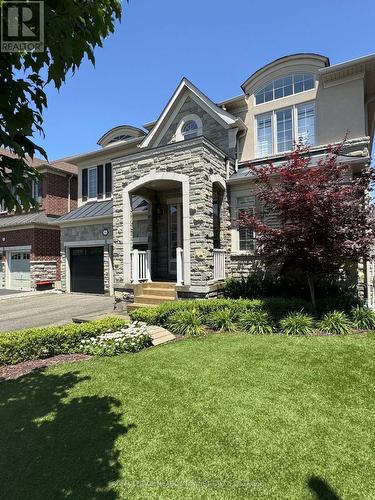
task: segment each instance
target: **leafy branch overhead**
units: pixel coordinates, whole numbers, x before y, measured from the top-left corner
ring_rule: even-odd
[[[47,161],[47,153],[33,141],[35,133],[43,134],[43,119],[42,114],[47,105],[47,99],[44,89],[46,84],[51,83],[60,88],[70,74],[75,72],[86,57],[95,65],[94,51],[96,47],[102,47],[103,41],[107,36],[114,32],[116,21],[121,19],[121,0],[66,0],[59,2],[52,0],[44,0],[44,52],[0,53],[0,145],[11,154],[0,153],[0,201],[4,200],[7,209],[27,209],[34,205],[31,194],[30,181],[39,179],[39,175],[31,161],[37,153]]]
[[[298,269],[308,280],[313,303],[315,302],[314,285],[321,276],[334,276],[349,262],[370,256],[373,248],[375,233],[374,211],[370,196],[370,188],[374,178],[374,172],[369,168],[359,167],[351,166],[340,157],[343,153],[344,143],[336,147],[331,147],[326,155],[313,165],[308,148],[297,147],[291,154],[288,161],[281,165],[269,164],[262,166],[249,166],[255,178],[258,199],[263,207],[263,214],[242,211],[239,226],[255,229],[257,244],[257,253],[272,264],[279,263],[283,269]],[[277,224],[270,222],[276,218]]]

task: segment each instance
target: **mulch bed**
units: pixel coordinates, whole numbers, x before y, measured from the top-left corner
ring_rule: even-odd
[[[67,355],[59,355],[48,358],[36,360],[26,361],[15,365],[11,365],[0,367],[0,382],[3,380],[12,380],[16,379],[33,371],[33,370],[40,369],[50,366],[63,363],[69,363],[78,361],[82,361],[86,360],[91,359],[92,356],[87,355],[83,354],[69,354]]]

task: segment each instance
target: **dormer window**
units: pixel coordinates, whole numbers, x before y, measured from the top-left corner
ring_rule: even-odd
[[[188,120],[184,125],[181,131],[182,134],[185,141],[186,140],[191,139],[197,137],[198,135],[199,128],[197,124],[194,120]]]
[[[132,138],[132,136],[127,134],[123,135],[120,135],[116,136],[108,141],[108,145],[113,143],[126,140]]]
[[[274,100],[313,89],[315,85],[315,80],[313,75],[309,73],[303,73],[299,74],[295,74],[282,77],[271,82],[256,92],[255,97],[255,102],[257,105]]]

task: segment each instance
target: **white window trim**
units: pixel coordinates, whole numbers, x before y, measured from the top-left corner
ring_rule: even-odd
[[[254,255],[256,250],[240,250],[240,243],[239,228],[233,225],[232,224],[231,235],[231,255]],[[249,188],[245,190],[232,191],[231,196],[231,219],[234,223],[237,219],[237,212],[238,210],[237,205],[237,199],[240,198],[250,196],[255,196],[256,198],[256,193],[252,192]],[[254,232],[254,238],[256,235],[255,230]]]
[[[103,163],[99,163],[94,166],[85,166],[80,169],[79,174],[79,194],[80,192],[79,206],[83,205],[89,202],[98,201],[107,201],[113,199],[113,166],[111,160],[104,160]],[[97,169],[98,165],[103,165],[103,196],[98,199],[97,192],[97,184],[96,187],[96,196],[91,198],[89,196],[89,171],[93,169]],[[106,187],[105,170],[105,165],[111,162],[112,174],[112,192],[110,196],[106,195],[107,191]],[[84,201],[82,193],[83,189],[82,173],[84,169],[87,169],[87,197]]]
[[[256,158],[265,158],[277,154],[281,154],[290,152],[293,150],[277,151],[277,112],[282,111],[288,109],[292,109],[292,127],[293,135],[292,139],[293,143],[298,139],[298,107],[303,106],[310,104],[314,104],[314,137],[316,140],[316,107],[315,100],[310,100],[308,101],[299,103],[274,109],[274,110],[263,113],[260,113],[254,116],[255,123],[254,130],[255,135],[254,140]],[[263,156],[258,156],[258,118],[264,115],[271,115],[272,137],[272,151],[269,155]],[[309,145],[312,146],[317,145],[315,140],[315,144]]]
[[[182,132],[182,130],[184,126],[187,122],[192,121],[196,122],[198,128],[197,131],[197,135],[199,136],[203,135],[203,126],[201,118],[198,115],[194,114],[190,114],[185,116],[184,116],[179,123],[175,134],[175,142],[179,142],[184,140],[184,136]]]
[[[311,92],[316,90],[317,86],[317,76],[312,73],[306,72],[295,72],[297,73],[288,74],[281,76],[270,81],[264,85],[263,85],[256,90],[253,95],[253,103],[254,107],[255,107],[261,106],[269,104],[273,102],[279,101],[283,99],[291,98],[293,96],[302,95],[308,92]],[[295,92],[287,96],[285,96],[273,99],[272,100],[257,104],[256,101],[256,96],[260,90],[261,90],[267,86],[268,84],[272,83],[276,80],[290,76],[298,75],[299,74],[310,74],[313,76],[314,80],[314,87],[310,89],[295,93]]]

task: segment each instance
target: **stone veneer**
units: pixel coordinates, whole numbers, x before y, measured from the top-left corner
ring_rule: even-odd
[[[114,263],[115,289],[124,290],[129,290],[129,283],[125,280],[124,263],[124,189],[132,183],[146,177],[155,182],[164,175],[164,180],[168,178],[168,174],[179,174],[188,178],[188,189],[189,204],[187,213],[190,248],[186,249],[186,234],[184,234],[184,254],[188,255],[190,249],[190,284],[177,288],[181,294],[192,294],[202,296],[206,296],[210,294],[212,288],[217,288],[217,284],[213,279],[213,183],[222,184],[223,196],[221,211],[221,248],[227,251],[227,259],[229,265],[230,237],[230,220],[229,207],[225,185],[227,165],[227,156],[203,136],[192,140],[143,151],[113,162],[114,174],[114,207],[113,216],[114,238]],[[228,169],[232,174],[234,170],[233,161],[228,163]]]
[[[61,286],[63,291],[67,291],[66,268],[67,248],[65,243],[69,242],[76,243],[80,242],[82,247],[84,247],[85,243],[96,242],[95,246],[104,246],[104,289],[106,293],[110,293],[110,247],[113,236],[112,231],[112,222],[110,218],[108,218],[108,222],[98,223],[90,223],[89,220],[81,221],[76,222],[82,225],[71,226],[73,225],[61,225],[61,260],[62,264],[61,269]],[[109,234],[106,241],[103,236],[103,229],[109,229]],[[72,245],[72,247],[77,247],[77,245]]]
[[[40,260],[36,260],[34,261],[30,261],[31,287],[34,291],[37,287],[37,283],[41,281],[52,281],[55,285],[56,288],[58,288],[58,282],[57,278],[58,274],[58,261]]]

